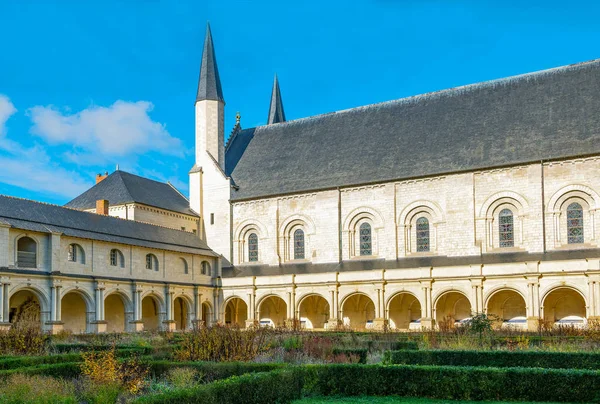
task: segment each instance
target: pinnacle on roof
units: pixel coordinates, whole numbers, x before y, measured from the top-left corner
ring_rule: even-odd
[[[270,104],[268,119],[267,123],[268,125],[276,123],[285,122],[286,120],[280,90],[277,75],[275,75]]]
[[[208,22],[202,57],[200,72],[196,102],[204,100],[214,100],[224,102],[222,90],[217,65],[211,32]]]

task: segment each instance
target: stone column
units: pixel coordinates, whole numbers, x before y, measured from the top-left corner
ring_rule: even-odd
[[[104,282],[96,282],[95,289],[95,300],[96,320],[91,323],[91,327],[93,332],[100,333],[106,332],[107,328],[107,322],[105,321],[104,306],[104,296],[105,286]]]
[[[421,327],[427,329],[433,328],[434,324],[433,311],[431,299],[431,281],[422,281],[421,284],[423,300],[423,304],[421,316]]]
[[[61,312],[60,314],[61,306],[61,296],[60,289],[61,287],[60,280],[52,279],[51,288],[50,316],[50,321],[46,321],[45,328],[53,334],[60,332],[63,328],[63,324],[61,321]]]
[[[541,303],[539,300],[539,280],[537,276],[535,277],[528,277],[527,302],[526,306],[527,310],[527,329],[530,331],[537,331],[539,326],[539,322],[542,317],[542,312]]]
[[[176,327],[176,323],[174,319],[173,310],[174,290],[167,284],[165,297],[166,311],[166,319],[164,322],[166,331],[174,331]]]
[[[10,329],[11,324],[9,320],[9,293],[8,289],[9,285],[7,278],[1,278],[0,281],[0,330],[3,331]]]
[[[138,332],[143,331],[144,327],[142,317],[141,299],[141,295],[143,290],[142,286],[136,283],[133,283],[133,321],[129,322],[133,325],[133,331]]]
[[[201,290],[197,287],[196,287],[194,292],[194,309],[195,317],[194,324],[195,322],[195,327],[207,326],[209,324],[202,324],[202,295]],[[208,323],[208,318],[207,321]]]
[[[251,292],[247,294],[248,298],[248,310],[246,324],[245,323],[246,328],[255,326],[257,323],[256,294],[256,290],[253,286]]]
[[[338,327],[340,322],[337,298],[338,296],[337,288],[330,290],[330,298],[329,302],[330,310],[330,315],[328,321],[325,325],[325,329],[334,329]]]
[[[379,330],[385,329],[386,325],[386,319],[383,313],[382,307],[384,300],[384,287],[382,283],[376,290],[377,294],[377,298],[375,304],[375,317],[373,321],[373,328]]]

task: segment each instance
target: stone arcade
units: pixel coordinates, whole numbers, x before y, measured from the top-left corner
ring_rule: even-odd
[[[0,323],[5,328],[20,322],[33,322],[50,331],[98,332],[190,328],[195,322],[279,326],[297,322],[311,330],[332,327],[414,329],[463,320],[478,311],[494,314],[507,324],[535,329],[539,322],[584,324],[587,319],[600,317],[600,229],[595,224],[600,195],[600,60],[286,122],[279,84],[276,77],[266,126],[242,128],[239,118],[225,144],[225,105],[211,34],[207,28],[195,107],[196,158],[191,171],[189,200],[171,186],[119,171],[97,178],[97,184],[64,207],[0,196]]]

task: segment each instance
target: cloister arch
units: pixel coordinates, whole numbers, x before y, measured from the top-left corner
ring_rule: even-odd
[[[435,304],[435,320],[437,324],[444,322],[456,322],[471,317],[471,304],[467,296],[462,292],[455,290],[448,290],[437,297]]]
[[[89,313],[92,312],[94,307],[92,299],[85,292],[75,289],[65,291],[61,299],[61,320],[64,324],[62,329],[76,333],[85,333],[89,331]]]
[[[302,327],[308,329],[324,329],[326,324],[329,320],[330,306],[327,300],[322,296],[318,294],[310,294],[303,297],[299,303],[299,317]]]
[[[508,321],[517,317],[527,317],[526,305],[526,301],[522,294],[516,290],[511,288],[502,288],[493,292],[487,299],[486,310],[487,314],[497,321],[499,326],[504,322]]]
[[[143,325],[145,331],[156,331],[161,329],[162,317],[163,310],[162,309],[162,301],[156,294],[150,293],[143,297],[141,302],[142,312],[141,318]]]
[[[213,316],[213,312],[212,307],[209,302],[203,302],[201,305],[201,314],[200,318],[203,324],[206,326],[210,325],[212,321]]]
[[[287,305],[282,298],[276,295],[269,295],[263,298],[262,298],[258,305],[258,320],[261,325],[269,325],[275,327],[283,327],[287,318]]]
[[[225,306],[225,325],[236,326],[244,329],[248,316],[248,307],[245,301],[238,297],[232,297],[226,301]]]
[[[126,295],[116,291],[107,295],[104,300],[104,318],[107,324],[107,332],[123,332],[127,331],[127,315],[126,308],[130,307],[130,303]]]
[[[47,301],[42,292],[34,288],[28,287],[14,290],[11,295],[9,301],[9,322],[16,327],[21,327],[42,328],[44,323],[48,320]]]
[[[544,296],[542,302],[543,319],[546,321],[556,322],[567,317],[574,316],[580,317],[585,319],[587,317],[586,302],[584,296],[575,288],[567,286],[559,286],[548,291]]]
[[[189,298],[185,296],[179,296],[174,299],[173,304],[173,313],[175,324],[175,330],[186,330],[190,328],[192,320],[191,314],[192,310],[192,304]]]
[[[419,299],[414,294],[404,291],[395,294],[389,299],[387,308],[388,312],[389,326],[392,329],[406,330],[410,329],[411,323],[418,324],[418,322],[422,316],[421,305]]]
[[[368,327],[372,324],[375,317],[375,307],[373,301],[366,294],[360,293],[353,293],[344,299],[341,305],[341,316],[344,325],[356,329],[364,329]]]

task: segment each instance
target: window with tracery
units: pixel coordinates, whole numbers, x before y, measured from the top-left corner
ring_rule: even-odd
[[[430,252],[430,237],[429,220],[424,217],[419,217],[416,222],[416,236],[417,252]]]
[[[251,262],[257,262],[258,260],[258,238],[256,234],[257,233],[251,233],[248,237],[248,261]]]
[[[305,244],[304,231],[301,229],[297,229],[294,233],[294,259],[304,259],[305,257]]]
[[[583,213],[582,206],[578,203],[575,202],[570,204],[567,208],[567,229],[568,243],[571,244],[584,243]]]
[[[359,228],[360,253],[361,256],[367,256],[372,255],[372,234],[371,225],[368,223],[362,223]]]
[[[499,248],[514,247],[514,220],[512,211],[509,209],[503,209],[499,214],[499,223],[498,221],[499,229]]]

